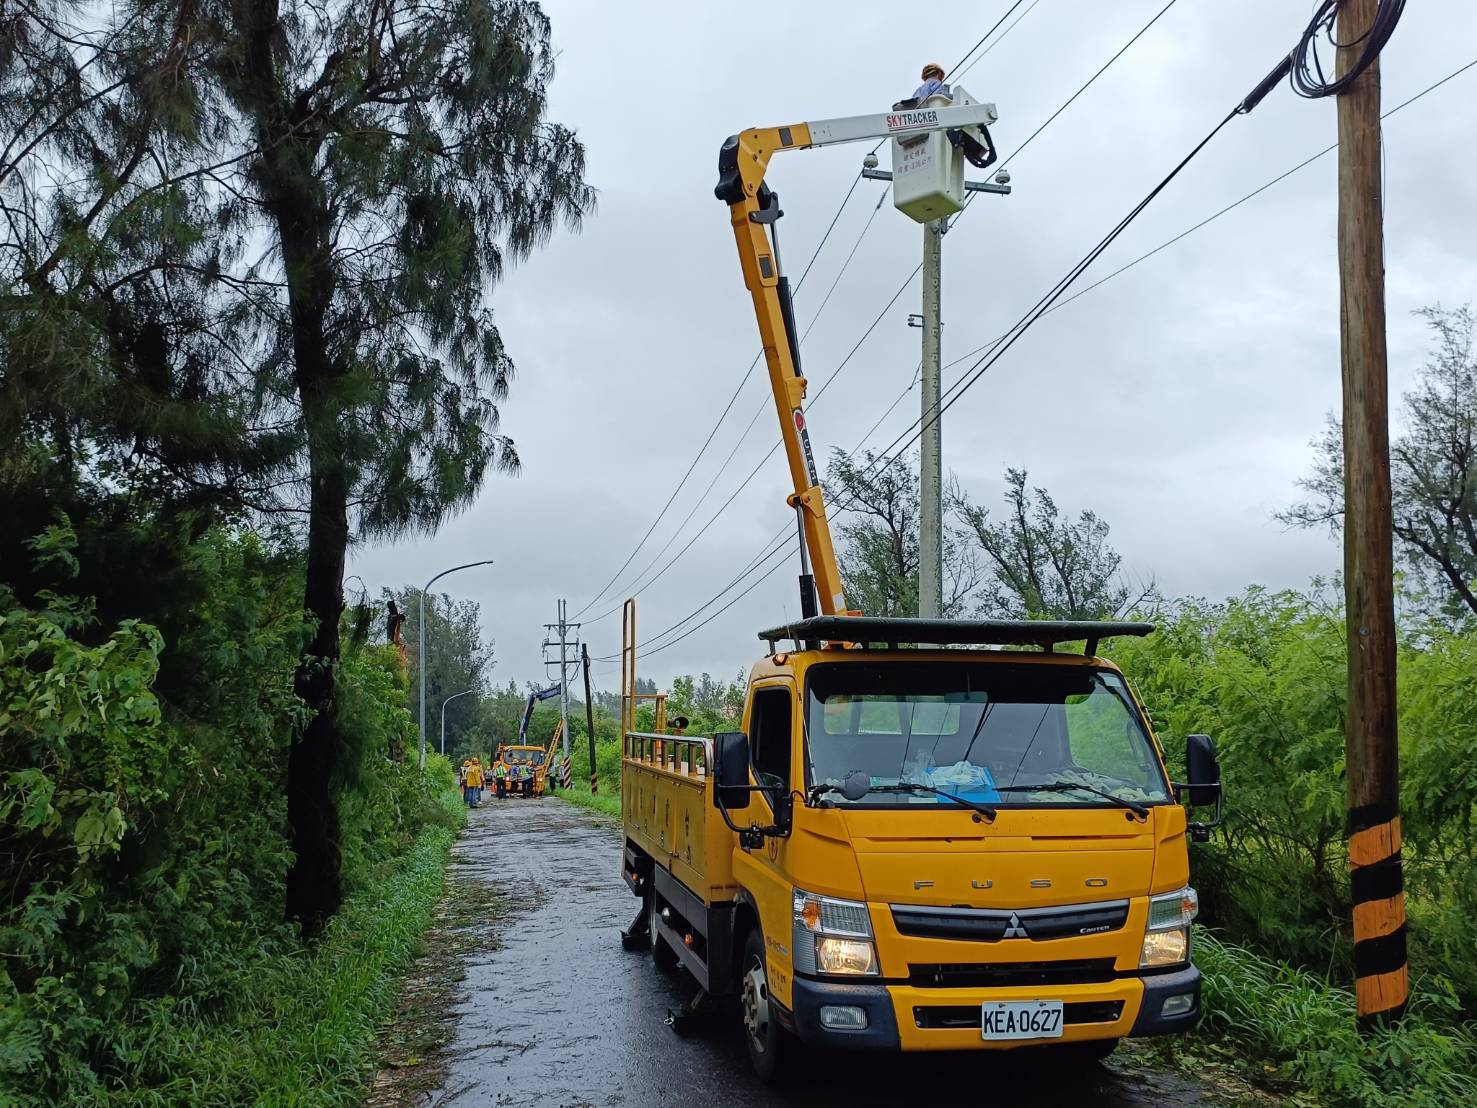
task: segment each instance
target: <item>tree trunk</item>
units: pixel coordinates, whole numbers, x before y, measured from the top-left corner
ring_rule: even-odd
[[[295,673],[295,691],[310,712],[310,720],[290,749],[287,786],[289,831],[294,860],[286,876],[285,909],[287,918],[300,924],[305,938],[315,938],[342,904],[342,852],[335,789],[345,747],[335,700],[343,579],[349,535],[348,502],[351,481],[344,460],[339,428],[343,401],[339,389],[347,370],[328,337],[335,285],[331,212],[314,164],[322,134],[312,123],[310,98],[285,89],[273,50],[282,39],[276,0],[238,0],[233,6],[242,34],[244,66],[239,91],[252,117],[261,153],[255,167],[265,204],[275,224],[285,275],[295,384],[308,446],[310,494],[304,605],[317,624]]]
[[[344,743],[339,729],[335,692],[336,670],[340,654],[339,621],[343,606],[342,585],[348,535],[347,486],[337,465],[320,465],[320,450],[311,450],[312,486],[304,606],[317,619],[317,627],[295,674],[295,691],[314,714],[290,751],[288,767],[288,816],[294,860],[286,879],[286,916],[301,925],[305,937],[316,937],[342,904],[340,827],[333,786]]]
[[[291,750],[288,772],[288,811],[294,861],[286,880],[286,917],[299,923],[306,937],[315,937],[342,904],[340,830],[334,788],[345,745],[336,710],[335,683],[340,651],[339,626],[344,604],[342,589],[349,532],[347,504],[350,490],[339,439],[337,387],[345,371],[330,349],[325,329],[334,285],[326,214],[311,176],[294,176],[275,207],[285,266],[289,274],[288,299],[293,332],[294,374],[308,438],[310,503],[304,606],[316,621],[315,633],[300,660],[294,689],[313,715]]]

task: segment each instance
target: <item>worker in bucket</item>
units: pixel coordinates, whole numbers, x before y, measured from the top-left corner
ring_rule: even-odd
[[[944,81],[945,71],[939,63],[929,63],[923,67],[921,77],[923,82],[913,94],[913,99],[921,101],[932,95],[952,96],[949,87]]]

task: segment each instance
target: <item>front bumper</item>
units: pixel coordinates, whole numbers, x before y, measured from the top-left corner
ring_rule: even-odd
[[[1200,1019],[1201,973],[1195,966],[1167,973],[1126,976],[1098,984],[986,989],[921,988],[905,984],[854,984],[795,977],[792,983],[792,1008],[781,1013],[782,1022],[805,1043],[839,1049],[926,1051],[931,1050],[1004,1049],[1051,1044],[1180,1033],[1192,1029]],[[1019,1001],[1058,998],[1064,1002],[1066,1017],[1061,1038],[1046,1040],[988,1041],[981,1039],[979,1015],[985,1001]],[[824,1027],[819,1014],[823,1006],[859,1007],[868,1014],[865,1030],[840,1030]],[[1166,1018],[1161,1011],[1166,998],[1188,994],[1194,998],[1189,1010]]]

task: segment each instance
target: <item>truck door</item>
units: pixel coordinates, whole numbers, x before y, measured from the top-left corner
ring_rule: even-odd
[[[764,935],[770,986],[782,1004],[790,1004],[790,934],[792,884],[786,866],[787,839],[769,837],[762,848],[750,851],[736,865],[736,875],[754,897]],[[774,679],[756,687],[752,696],[748,730],[755,783],[772,787],[782,795],[797,787],[794,780],[795,724],[795,686],[790,679]],[[754,806],[756,823],[772,824],[775,818],[769,796],[757,793]]]

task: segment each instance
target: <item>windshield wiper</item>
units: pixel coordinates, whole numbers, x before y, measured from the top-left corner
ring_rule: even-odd
[[[832,793],[843,795],[848,800],[857,800],[867,793],[928,793],[942,797],[974,811],[992,822],[997,816],[996,809],[984,804],[968,800],[946,791],[922,784],[901,782],[893,785],[869,785],[863,793],[856,795],[851,795],[840,786],[829,784],[818,784],[811,789],[811,796],[815,798]]]
[[[995,787],[997,792],[1054,792],[1085,791],[1114,802],[1132,811],[1141,818],[1148,818],[1148,808],[1140,803],[1082,783],[1062,781],[1031,784],[1015,784]]]

